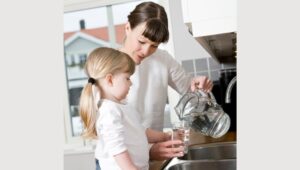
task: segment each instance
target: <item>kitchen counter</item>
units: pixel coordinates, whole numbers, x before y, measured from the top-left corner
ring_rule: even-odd
[[[236,141],[236,132],[229,132],[222,137],[216,139],[211,137],[208,137],[203,135],[198,132],[191,130],[190,137],[190,147],[191,145],[200,144],[210,143],[219,142]],[[163,165],[166,161],[150,161],[150,166],[149,170],[160,170]]]

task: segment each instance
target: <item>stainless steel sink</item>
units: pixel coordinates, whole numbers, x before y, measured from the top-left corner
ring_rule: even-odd
[[[236,142],[223,142],[219,143],[215,143],[196,145],[190,146],[189,149],[188,154],[187,154],[184,156],[179,158],[179,159],[186,160],[198,160],[211,159],[215,160],[226,159],[235,159],[236,157]]]
[[[162,169],[167,170],[236,170],[236,142],[220,142],[218,143],[202,144],[189,146],[189,149],[188,154],[183,157],[179,158],[174,158],[167,163]]]
[[[229,159],[225,160],[208,160],[202,161],[204,160],[198,161],[190,161],[179,163],[169,167],[168,170],[236,170],[236,160],[234,159]]]

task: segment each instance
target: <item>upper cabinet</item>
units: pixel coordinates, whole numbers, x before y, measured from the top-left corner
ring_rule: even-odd
[[[191,23],[192,27],[193,36],[196,37],[209,35],[225,33],[230,32],[236,32],[237,28],[237,23],[236,25],[237,17],[237,0],[183,0],[182,2],[183,6],[183,10],[188,16],[184,19]]]

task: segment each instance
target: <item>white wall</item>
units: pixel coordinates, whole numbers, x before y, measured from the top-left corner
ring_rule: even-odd
[[[84,153],[79,153],[65,154],[64,157],[64,170],[95,170],[96,168],[94,154],[94,152],[85,152],[87,153],[82,152]]]

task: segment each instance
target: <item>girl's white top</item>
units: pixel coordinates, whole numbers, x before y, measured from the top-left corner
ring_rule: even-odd
[[[134,108],[127,105],[116,103],[112,101],[108,100],[101,100],[99,111],[99,117],[96,124],[98,139],[97,146],[95,152],[95,157],[99,160],[100,164],[101,170],[118,170],[120,169],[114,158],[114,156],[127,150],[134,164],[141,170],[148,170],[149,166],[148,162],[149,160],[149,154],[147,138],[145,132],[145,128],[141,124],[140,117]]]
[[[192,77],[186,73],[184,69],[181,66],[170,54],[163,50],[157,48],[156,52],[142,61],[141,64],[136,66],[136,72],[131,76],[132,84],[127,99],[128,104],[129,104],[136,108],[138,112],[141,116],[143,125],[147,128],[150,127],[156,130],[162,130],[164,123],[164,114],[165,106],[167,102],[168,90],[168,86],[170,86],[179,93],[183,94],[189,90]]]

